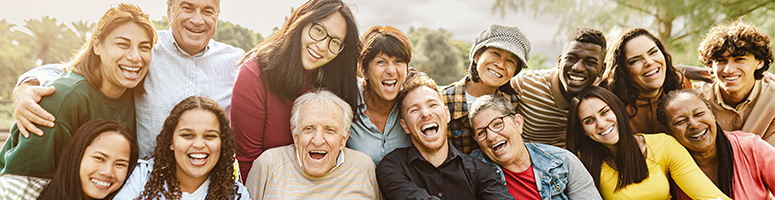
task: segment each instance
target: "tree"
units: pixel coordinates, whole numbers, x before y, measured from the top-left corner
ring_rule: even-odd
[[[92,31],[96,28],[96,24],[94,23],[89,22],[81,20],[77,21],[79,22],[71,22],[71,25],[73,28],[77,37],[80,38],[80,39],[82,43],[86,41],[87,41],[88,38],[92,36]]]
[[[643,27],[653,31],[670,49],[676,63],[699,65],[696,49],[699,43],[712,25],[744,17],[743,20],[756,25],[765,30],[771,37],[775,31],[775,27],[769,20],[775,13],[775,1],[769,0],[685,0],[681,1],[669,0],[642,0],[638,1],[616,0],[597,1],[593,0],[496,0],[492,9],[502,15],[510,11],[520,12],[531,10],[537,15],[551,15],[563,18],[558,32],[568,32],[577,27],[592,27],[599,28],[607,33],[609,40],[613,40],[622,28],[631,27]]]
[[[4,80],[0,84],[0,101],[9,100],[16,80],[19,75],[34,66],[34,64],[29,56],[31,51],[30,47],[19,43],[20,39],[28,37],[25,33],[13,30],[16,25],[9,23],[4,19],[0,21],[0,70],[3,70],[0,74],[0,80]]]
[[[413,46],[412,60],[410,65],[420,71],[427,73],[429,76],[434,78],[439,85],[446,85],[460,79],[467,73],[468,63],[467,59],[468,55],[468,49],[471,45],[464,42],[451,39],[452,34],[442,29],[432,30],[425,28],[418,28],[410,27],[407,34]]]
[[[257,33],[247,28],[225,21],[219,20],[217,28],[216,33],[213,38],[214,40],[231,45],[235,47],[240,48],[246,51],[250,50],[260,42],[264,40],[260,33]],[[157,20],[152,22],[157,30],[168,30],[170,27],[170,25],[167,17],[163,17],[161,20]]]
[[[35,19],[31,19],[25,20],[25,28],[30,31],[31,35],[28,35],[27,39],[20,40],[22,44],[31,46],[33,55],[32,57],[36,59],[35,62],[40,65],[45,64],[62,62],[72,57],[73,54],[81,42],[74,32],[62,23],[58,23],[56,19],[51,17],[45,16],[39,20]]]

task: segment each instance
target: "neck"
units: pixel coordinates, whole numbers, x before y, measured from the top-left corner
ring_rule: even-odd
[[[103,81],[100,91],[105,95],[110,98],[117,98],[121,96],[126,90],[126,88],[114,87],[109,86],[109,84],[104,81]]]
[[[753,88],[742,90],[747,92],[731,92],[721,89],[721,95],[723,100],[725,104],[735,107],[740,103],[744,101],[748,96]]]
[[[392,110],[396,103],[396,99],[388,100],[381,98],[369,89],[364,89],[364,102],[367,107],[367,111],[373,113],[383,116],[388,116]]]
[[[182,174],[183,173],[181,169],[177,169],[176,172],[176,177],[178,180],[180,184],[180,189],[182,192],[193,193],[197,189],[205,182],[208,177],[207,176],[201,177],[192,177]]]
[[[718,163],[717,150],[715,144],[711,146],[711,148],[705,151],[700,152],[690,151],[692,157],[697,164],[700,168],[714,167],[718,167]]]
[[[489,94],[494,94],[497,89],[497,87],[492,87],[488,86],[481,81],[477,82],[474,82],[470,80],[466,82],[466,87],[465,89],[466,93],[475,97],[478,97]]]
[[[560,83],[559,86],[561,95],[569,102],[571,101],[574,96],[575,98],[576,93],[570,93],[566,90],[564,85],[562,84],[564,83]],[[558,80],[559,80],[559,77],[558,77],[557,76]],[[559,73],[558,75],[559,76]]]
[[[503,167],[503,168],[513,172],[523,172],[529,168],[532,164],[532,161],[530,160],[530,156],[528,151],[524,144],[522,145],[517,145],[519,149],[517,149],[518,155],[517,160],[513,162],[500,166]]]
[[[436,150],[428,149],[424,147],[417,147],[419,145],[416,145],[416,146],[421,155],[427,160],[435,167],[437,167],[441,165],[447,158],[449,154],[449,148],[446,142],[441,148]]]
[[[655,89],[657,90],[644,91],[640,91],[639,97],[644,98],[652,98],[658,96],[660,89]]]

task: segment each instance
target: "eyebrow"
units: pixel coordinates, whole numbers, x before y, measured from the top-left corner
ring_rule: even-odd
[[[608,107],[607,105],[602,107],[596,112],[598,113],[602,112],[604,109]],[[592,115],[588,116],[587,116],[581,119],[581,121],[583,121],[592,117]]]
[[[102,156],[108,158],[109,158],[112,157],[107,154],[103,152],[99,151],[95,151],[94,153],[100,154]],[[130,162],[126,159],[117,159],[117,161]]]
[[[638,55],[628,58],[627,57],[627,61],[628,61],[635,58],[641,58],[643,57],[642,54],[638,54]],[[658,47],[655,45],[653,46],[645,52],[649,52],[655,49],[656,48]]]

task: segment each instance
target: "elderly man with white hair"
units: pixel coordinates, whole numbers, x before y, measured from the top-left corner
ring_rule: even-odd
[[[253,162],[253,167],[249,173],[246,186],[250,192],[252,197],[259,199],[306,198],[310,197],[328,199],[337,198],[360,199],[382,199],[375,175],[375,165],[370,157],[363,153],[344,147],[349,136],[353,113],[348,104],[329,91],[323,90],[316,90],[298,97],[294,102],[290,123],[293,136],[294,144],[286,146],[269,149]]]

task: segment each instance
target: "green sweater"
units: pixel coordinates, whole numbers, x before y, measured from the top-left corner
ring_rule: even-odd
[[[0,153],[0,174],[12,174],[36,176],[46,176],[54,173],[57,165],[59,155],[71,137],[80,126],[90,120],[102,118],[114,119],[127,125],[133,134],[135,130],[135,123],[134,100],[131,90],[127,90],[118,98],[110,98],[106,96],[99,90],[90,85],[83,76],[73,72],[65,72],[47,85],[56,87],[55,94],[41,98],[40,106],[56,117],[55,125],[53,128],[38,126],[44,132],[44,136],[31,135],[29,139],[22,136],[16,125],[11,128],[11,133]]]

